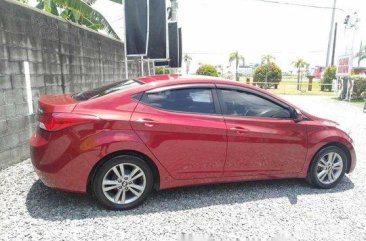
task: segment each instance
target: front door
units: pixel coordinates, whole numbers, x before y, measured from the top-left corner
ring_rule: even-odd
[[[276,102],[252,91],[248,92],[237,90],[223,88],[218,91],[223,108],[225,121],[228,129],[228,145],[227,160],[225,166],[225,176],[236,176],[282,174],[290,174],[299,172],[303,165],[306,157],[307,149],[306,145],[307,139],[306,126],[291,119],[291,114],[290,110]]]
[[[194,86],[190,85],[189,87],[180,86],[175,88],[161,89],[150,91],[145,93],[135,110],[131,118],[132,127],[155,156],[174,178],[181,179],[219,177],[223,175],[223,171],[226,155],[227,136],[226,135],[226,126],[222,115],[219,113],[217,101],[213,100],[217,98],[214,89],[215,85],[200,85]]]

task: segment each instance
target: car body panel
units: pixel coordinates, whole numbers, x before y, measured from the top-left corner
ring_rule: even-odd
[[[168,171],[176,179],[216,177],[222,176],[226,155],[227,140],[226,133],[226,126],[222,116],[212,115],[205,115],[181,113],[166,111],[157,109],[140,102],[133,114],[131,120],[131,124],[133,128],[146,145]],[[144,119],[149,119],[157,122],[152,126],[140,121]]]
[[[255,118],[233,117],[225,116],[225,120],[228,130],[228,143],[227,158],[225,168],[225,175],[232,176],[248,175],[281,173],[294,174],[300,172],[304,163],[307,152],[307,139],[306,126],[300,123],[296,123],[292,120],[285,120],[265,118]]]

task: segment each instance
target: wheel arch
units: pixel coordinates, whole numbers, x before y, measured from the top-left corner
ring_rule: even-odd
[[[338,147],[339,148],[345,152],[347,159],[347,166],[346,173],[349,173],[351,166],[352,159],[351,156],[350,152],[345,144],[341,143],[342,142],[332,141],[334,142],[330,142],[320,147],[314,154],[311,159],[311,160],[308,165],[307,170],[307,172],[308,174],[312,163],[314,160],[314,159],[319,152],[325,148],[332,146]]]
[[[135,150],[120,150],[112,153],[110,153],[95,163],[89,174],[87,182],[87,186],[86,189],[88,193],[92,193],[91,190],[92,182],[94,178],[99,167],[100,167],[106,162],[112,158],[121,155],[128,155],[137,157],[142,159],[147,163],[151,170],[153,174],[154,182],[153,187],[155,190],[159,190],[160,186],[160,175],[159,170],[155,163],[154,162],[150,157],[143,153]]]

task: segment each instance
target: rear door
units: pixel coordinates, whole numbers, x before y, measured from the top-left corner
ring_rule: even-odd
[[[292,174],[300,171],[305,161],[307,150],[307,134],[306,125],[301,123],[296,123],[291,117],[291,112],[289,108],[280,102],[275,100],[270,97],[255,91],[239,88],[234,88],[223,85],[218,88],[218,95],[222,104],[223,112],[228,131],[228,142],[227,159],[225,167],[225,176],[272,175]]]
[[[183,179],[217,177],[222,176],[226,155],[227,136],[225,123],[220,111],[214,84],[196,84],[194,85],[187,85],[173,86],[151,90],[145,93],[142,97],[131,118],[131,123],[132,127],[155,156],[170,173],[174,178]]]

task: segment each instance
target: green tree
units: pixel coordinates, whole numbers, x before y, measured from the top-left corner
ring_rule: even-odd
[[[269,87],[273,86],[277,88],[279,83],[282,79],[282,72],[279,66],[272,62],[273,63],[264,63],[260,65],[256,68],[254,73],[253,80],[255,82],[260,84],[258,84],[262,89],[265,85],[266,77],[267,74],[267,83]]]
[[[186,65],[186,74],[189,74],[190,65],[192,60],[192,56],[191,58],[188,54],[185,54],[183,58],[184,61]]]
[[[263,64],[268,64],[266,65],[267,67],[266,71],[265,84],[266,82],[265,87],[266,89],[268,86],[268,74],[269,70],[268,68],[270,63],[274,63],[275,59],[275,57],[269,54],[265,54],[267,55],[262,55],[261,62]],[[277,84],[275,87],[277,88]]]
[[[238,51],[237,51],[230,53],[229,58],[230,65],[233,62],[235,62],[235,71],[236,81],[239,81],[238,68],[241,60],[242,62],[242,64],[245,65],[245,60],[244,56],[240,55]]]
[[[300,58],[292,62],[293,66],[296,68],[297,68],[298,75],[297,84],[297,90],[300,90],[300,83],[301,71],[309,64],[302,58]]]
[[[333,79],[336,79],[336,73],[337,67],[335,66],[329,66],[325,68],[325,69],[321,83],[321,89],[322,91],[326,90],[330,91],[331,90],[331,86]]]
[[[218,77],[219,75],[218,71],[216,70],[215,66],[208,64],[204,64],[202,65],[197,69],[196,74],[198,75],[202,75]]]
[[[170,71],[167,69],[163,67],[156,67],[155,72],[156,75],[159,75],[170,74]]]
[[[80,0],[38,0],[37,8],[63,18],[67,20],[87,27],[94,30],[104,30],[111,36],[117,39],[120,39],[116,33],[108,22],[103,15],[91,7],[91,4],[96,0],[90,0],[86,1]]]
[[[365,59],[366,59],[366,45],[365,45],[363,46],[362,46],[356,56],[357,58],[358,56],[358,67],[360,66],[360,62]]]

